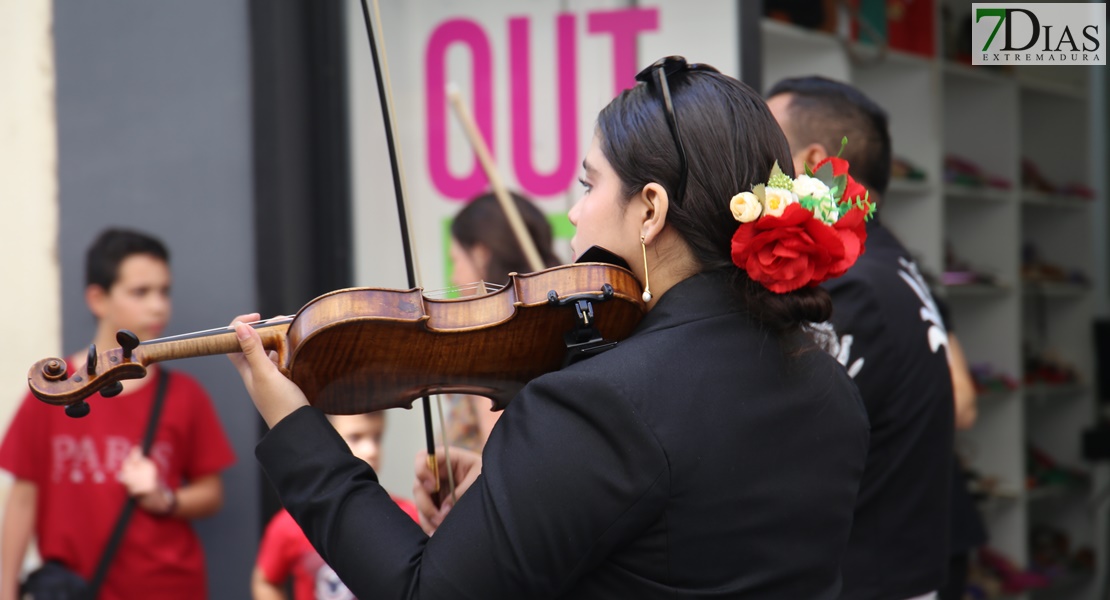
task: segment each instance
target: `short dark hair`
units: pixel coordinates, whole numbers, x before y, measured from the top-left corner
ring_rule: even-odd
[[[86,285],[97,285],[107,292],[118,279],[120,266],[126,258],[138,254],[146,254],[169,264],[169,253],[165,245],[158,239],[150,235],[132,230],[117,228],[110,228],[101,232],[88,249],[86,255]]]
[[[768,98],[783,94],[792,94],[789,106],[791,122],[785,134],[795,150],[813,143],[822,144],[830,154],[835,154],[840,150],[842,137],[849,138],[842,157],[850,163],[852,176],[865,186],[881,196],[886,192],[890,178],[892,154],[887,114],[882,108],[858,89],[848,84],[817,76],[783,79],[771,88]]]
[[[451,234],[465,250],[469,250],[479,243],[489,250],[490,258],[482,274],[486,282],[501,284],[508,282],[508,273],[528,273],[534,271],[517,239],[499,202],[493,192],[472,199],[454,218],[451,225]],[[535,244],[545,267],[555,266],[561,263],[552,248],[553,235],[551,226],[546,217],[530,200],[517,193],[509,193],[515,204],[527,229]]]
[[[794,174],[787,140],[761,96],[747,85],[720,73],[701,70],[683,70],[667,77],[688,163],[688,181],[683,198],[675,198],[669,205],[667,221],[688,244],[703,271],[729,272],[741,304],[762,323],[778,333],[793,329],[808,321],[821,322],[831,317],[831,299],[821,287],[809,287],[785,294],[776,294],[749,278],[746,272],[731,261],[731,240],[738,227],[729,207],[731,197],[769,179],[775,161],[786,174]],[[626,201],[654,181],[675,195],[680,177],[680,158],[660,99],[649,83],[642,82],[625,91],[604,108],[598,116],[598,130],[602,152],[621,180]]]

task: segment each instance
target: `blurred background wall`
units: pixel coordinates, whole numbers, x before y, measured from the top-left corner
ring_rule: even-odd
[[[153,3],[140,0],[73,1],[54,2],[53,38],[57,72],[58,208],[60,225],[56,251],[61,270],[63,347],[67,353],[90,343],[94,322],[84,303],[84,251],[103,227],[121,225],[148,231],[166,241],[172,256],[174,312],[166,335],[221,326],[236,315],[256,308],[253,210],[251,76],[248,2],[244,0],[197,0]],[[256,414],[238,377],[223,356],[176,362],[169,367],[193,374],[208,389],[239,460],[224,476],[225,504],[219,514],[196,524],[205,546],[212,598],[248,598],[254,543],[259,534],[258,469],[252,453],[258,430]]]
[[[5,430],[26,389],[27,367],[44,356],[57,356],[61,351],[61,319],[56,234],[58,225],[54,55],[51,31],[52,6],[50,0],[0,0],[0,89],[0,229],[0,314],[9,315],[8,343],[0,344],[0,426]],[[10,475],[0,473],[0,503],[6,501]]]

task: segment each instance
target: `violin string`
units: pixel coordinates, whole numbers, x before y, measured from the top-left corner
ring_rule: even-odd
[[[477,282],[458,286],[451,286],[425,292],[425,296],[432,297],[445,296],[453,292],[461,292],[475,290],[479,290],[489,293],[499,291],[507,286],[486,282]],[[193,337],[213,333],[229,331],[232,327],[224,326],[154,339],[142,342],[142,344],[148,344],[166,342],[188,337]],[[262,325],[277,325],[291,322],[294,317],[286,315],[256,321],[245,324],[255,327]]]
[[[465,286],[456,286],[429,291],[425,292],[425,296],[433,297],[444,296],[452,292],[477,291],[482,291],[489,292],[494,290],[477,285],[467,285]]]
[[[165,342],[188,337],[194,337],[211,333],[232,331],[231,325],[204,330],[191,332],[144,341],[141,345]],[[290,316],[280,316],[269,319],[265,319],[247,323],[245,324],[256,328],[261,325],[277,325],[291,322],[294,318]]]
[[[464,284],[456,286],[450,286],[429,292],[430,293],[458,290],[483,289],[496,291],[504,288],[506,286],[485,282],[473,282],[475,283]]]
[[[477,283],[466,284],[455,286],[450,286],[434,290],[428,290],[423,293],[428,297],[440,297],[455,292],[459,292],[477,290],[487,293],[493,293],[504,289],[506,285],[495,284],[487,282],[475,282]]]
[[[453,286],[425,291],[424,295],[430,297],[446,296],[447,294],[475,290],[491,293],[505,289],[505,285],[479,281],[474,283]],[[160,343],[188,337],[194,337],[206,334],[229,331],[231,326],[225,326],[191,332],[144,341],[142,344]],[[261,325],[275,325],[288,323],[293,320],[293,316],[283,315],[267,319],[263,319],[245,324],[255,327]]]

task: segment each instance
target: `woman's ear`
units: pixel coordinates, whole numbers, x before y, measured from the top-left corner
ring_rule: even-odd
[[[640,230],[646,244],[650,244],[663,230],[669,210],[669,199],[666,189],[657,183],[652,182],[644,186],[638,197],[638,201],[643,209]]]

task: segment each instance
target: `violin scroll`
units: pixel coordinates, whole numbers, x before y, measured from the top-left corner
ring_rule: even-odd
[[[115,338],[121,347],[98,353],[95,345],[90,346],[85,368],[67,377],[68,370],[65,360],[52,357],[35,362],[28,374],[28,385],[35,397],[46,403],[67,407],[67,415],[78,417],[88,414],[89,408],[84,399],[98,392],[105,398],[115,397],[123,391],[122,380],[144,378],[150,364],[175,359],[238,352],[240,347],[232,329],[220,328],[208,334],[180,336],[141,343],[135,334],[127,330],[120,330]],[[278,352],[280,369],[288,375],[285,335],[288,325],[287,321],[271,321],[252,325],[259,329],[265,349]]]
[[[99,354],[92,345],[85,369],[68,377],[66,360],[55,357],[47,358],[34,363],[28,373],[28,385],[34,396],[43,402],[66,407],[69,416],[83,416],[89,412],[84,399],[98,392],[105,397],[112,397],[122,392],[121,380],[145,378],[147,368],[130,358],[124,358],[124,348],[116,348]]]

